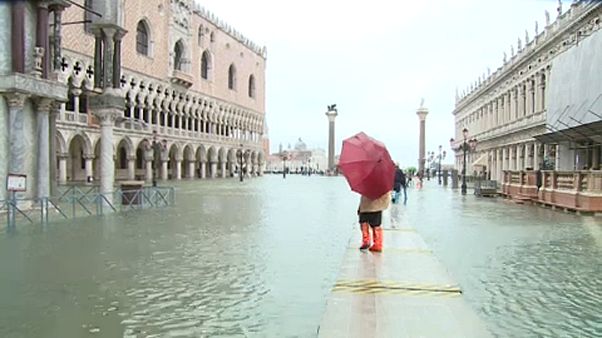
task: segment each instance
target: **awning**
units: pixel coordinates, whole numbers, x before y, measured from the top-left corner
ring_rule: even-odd
[[[487,154],[482,154],[477,160],[472,163],[472,166],[475,167],[481,166],[486,167],[487,167],[488,163],[487,162]]]
[[[598,121],[587,124],[583,124],[581,125],[559,130],[549,126],[546,127],[549,132],[539,135],[535,135],[534,138],[543,143],[548,144],[556,144],[564,142],[592,142],[596,144],[602,143],[602,121]]]

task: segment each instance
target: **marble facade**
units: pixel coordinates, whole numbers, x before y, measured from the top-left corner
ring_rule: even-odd
[[[508,59],[504,57],[503,65],[495,71],[480,78],[461,93],[456,93],[455,118],[455,132],[453,148],[458,149],[463,141],[462,129],[466,128],[470,137],[478,140],[476,151],[469,152],[467,162],[467,174],[483,169],[489,178],[503,182],[504,170],[552,169],[559,170],[574,170],[583,168],[600,169],[600,138],[594,135],[580,137],[578,132],[569,131],[576,127],[590,129],[601,119],[593,114],[584,119],[587,110],[582,107],[591,107],[601,115],[602,101],[596,103],[596,97],[602,96],[602,83],[599,75],[602,68],[602,51],[599,42],[602,38],[600,33],[602,10],[602,3],[590,1],[575,1],[565,13],[559,13],[555,21],[547,23],[545,29],[534,36],[532,40],[526,39]],[[456,168],[462,168],[462,151],[458,150],[456,154]]]
[[[8,172],[25,173],[28,178],[28,192],[22,196],[32,198],[50,195],[53,183],[101,181],[104,192],[112,191],[116,180],[137,180],[229,177],[238,166],[236,152],[242,148],[247,154],[246,165],[251,175],[261,175],[266,157],[263,150],[265,110],[265,73],[266,49],[258,45],[191,0],[178,0],[167,3],[139,0],[118,1],[119,6],[109,6],[111,1],[99,0],[87,1],[96,12],[110,11],[102,20],[94,19],[91,25],[48,26],[56,22],[78,21],[88,17],[83,10],[62,0],[42,1],[0,2],[0,43],[8,47],[0,50],[0,180],[4,183]],[[115,41],[104,39],[105,55],[103,63],[94,62],[97,49],[93,29],[109,29],[111,25],[123,26],[129,32]],[[106,91],[103,80],[113,87],[112,95],[121,101],[106,119],[103,105],[96,104]],[[14,35],[24,36],[17,46],[25,52],[15,60]],[[15,33],[14,7],[20,7],[22,24]],[[145,53],[139,52],[140,36],[147,36]],[[6,189],[2,183],[0,200],[7,198]],[[112,55],[122,55],[112,68]],[[47,34],[48,39],[40,38],[36,32]],[[139,32],[142,23],[148,31]]]

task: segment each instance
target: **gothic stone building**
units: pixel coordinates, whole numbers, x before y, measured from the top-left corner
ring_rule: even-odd
[[[245,173],[261,176],[265,156],[262,146],[265,112],[265,81],[266,49],[257,45],[191,0],[128,0],[119,3],[122,15],[121,24],[127,32],[121,40],[122,68],[120,81],[125,110],[115,119],[113,139],[116,181],[136,179],[151,181],[153,174],[164,180],[168,179],[229,177],[241,164],[237,152],[243,149]],[[68,101],[60,106],[57,118],[56,148],[57,154],[57,178],[60,183],[99,178],[100,136],[97,119],[88,108],[88,97],[94,89],[94,62],[95,40],[90,23],[78,25],[63,25],[62,34],[63,51],[59,76],[68,87]],[[63,22],[95,21],[96,13],[71,5],[62,15]],[[94,10],[96,0],[85,0],[85,6]],[[152,151],[153,142],[160,144],[160,152]]]

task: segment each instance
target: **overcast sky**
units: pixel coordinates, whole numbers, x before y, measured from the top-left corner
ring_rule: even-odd
[[[267,46],[268,54],[266,76],[266,115],[272,152],[277,152],[279,143],[294,145],[299,136],[310,147],[327,149],[328,123],[325,113],[327,105],[336,103],[339,115],[336,121],[336,145],[338,154],[343,139],[358,132],[363,131],[386,144],[393,158],[404,166],[416,166],[418,155],[418,120],[416,112],[422,97],[428,110],[426,139],[427,151],[436,150],[439,144],[449,152],[449,141],[454,132],[453,114],[456,87],[460,92],[490,69],[493,73],[502,63],[504,51],[510,56],[510,45],[516,49],[518,37],[524,42],[526,29],[531,40],[538,20],[540,33],[545,25],[544,11],[548,9],[552,22],[557,14],[558,1],[549,0],[436,0],[397,1],[387,0],[306,0],[302,1],[264,0],[200,0],[200,4],[258,44]],[[569,8],[570,1],[563,2],[563,12]],[[445,162],[453,162],[449,154]]]

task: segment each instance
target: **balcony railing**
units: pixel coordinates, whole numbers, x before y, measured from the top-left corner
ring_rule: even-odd
[[[576,171],[541,171],[538,175],[538,171],[505,171],[502,190],[505,195],[512,197],[531,199],[532,201],[554,206],[565,208],[577,211],[598,212],[602,212],[602,170]]]

